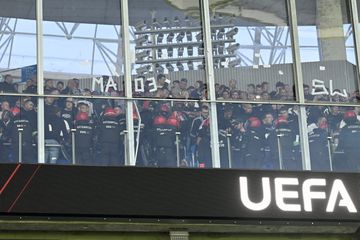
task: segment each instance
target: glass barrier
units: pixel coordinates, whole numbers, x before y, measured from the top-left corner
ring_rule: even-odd
[[[181,167],[212,168],[212,163],[210,141],[210,126],[211,122],[209,105],[207,103],[189,102],[178,102],[170,100],[168,101],[137,101],[135,105],[134,120],[135,134],[136,144],[135,148],[136,156],[136,166],[155,167]]]
[[[345,171],[356,172],[360,171],[360,162],[358,157],[360,153],[360,150],[358,145],[360,138],[360,119],[359,115],[360,111],[360,107],[349,107],[333,106],[329,107],[315,106],[307,107],[308,117],[307,123],[308,125],[309,147],[310,148],[311,166],[313,171]]]
[[[1,1],[0,16],[0,93],[36,93],[36,73],[37,69],[36,52],[36,32],[35,9],[35,0],[25,0],[21,2],[21,8],[18,1]]]
[[[44,20],[43,24],[44,52],[44,93],[56,95],[70,95],[79,96],[83,95],[106,96],[123,96],[124,92],[122,39],[121,32],[121,16],[120,1],[113,0],[97,2],[95,5],[91,2],[84,4],[84,2],[67,0],[61,2],[54,0],[43,0],[43,10]]]
[[[215,0],[210,0],[211,28],[211,35],[213,47],[216,95],[218,99],[248,100],[252,101],[257,100],[272,100],[295,101],[295,95],[293,89],[294,82],[293,73],[293,64],[291,39],[287,6],[285,0],[280,0],[273,4],[265,1],[261,2],[246,2],[238,0],[220,3]]]
[[[312,0],[302,1],[298,0],[296,3],[299,34],[300,53],[301,57],[304,86],[305,99],[310,102],[322,101],[323,102],[359,102],[359,98],[358,83],[357,85],[358,73],[355,55],[353,28],[350,17],[351,18],[349,1],[343,0],[333,0],[325,1],[321,0],[313,1]]]
[[[207,88],[205,74],[205,67],[204,48],[200,7],[199,0],[192,1],[176,0],[171,2],[163,0],[157,1],[155,5],[153,1],[149,0],[131,0],[129,3],[129,13],[132,59],[131,57],[132,66],[133,94],[136,97],[145,97],[187,99],[203,99],[207,98]]]
[[[45,105],[44,127],[45,135],[45,163],[50,164],[64,164],[87,165],[112,166],[120,166],[125,164],[125,135],[126,133],[125,102],[120,100],[92,99],[86,99],[69,97],[65,98],[47,97],[44,99]]]
[[[5,98],[1,101],[0,110],[0,162],[5,163],[34,163],[38,162],[37,151],[37,99],[33,97],[11,97],[12,102]]]
[[[288,170],[302,170],[302,164],[300,146],[300,140],[298,114],[298,106],[292,105],[243,104],[217,103],[220,152],[220,160],[222,168],[257,169]]]

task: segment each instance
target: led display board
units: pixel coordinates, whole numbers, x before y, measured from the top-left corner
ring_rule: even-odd
[[[276,220],[333,221],[360,221],[360,175],[355,173],[331,173],[234,170],[208,169],[167,169],[124,167],[97,167],[42,165],[20,165],[2,164],[0,168],[0,212],[4,215],[12,214],[35,215],[92,216],[147,218],[229,219],[260,220],[258,219]]]

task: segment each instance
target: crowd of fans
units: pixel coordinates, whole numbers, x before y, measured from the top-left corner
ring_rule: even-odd
[[[150,91],[150,86],[146,84],[143,92],[134,92],[134,96],[155,98],[151,100],[137,100],[134,104],[133,118],[134,122],[136,165],[141,166],[168,167],[212,167],[211,130],[210,107],[206,101],[176,101],[176,99],[189,99],[196,100],[207,99],[207,85],[198,80],[194,86],[189,86],[187,79],[168,81],[165,76],[160,74],[157,78],[157,91]],[[126,130],[125,101],[120,99],[81,98],[82,96],[99,95],[91,90],[79,88],[79,80],[73,79],[65,83],[46,80],[44,87],[44,93],[50,96],[44,98],[45,163],[72,163],[87,165],[124,165],[125,161]],[[301,170],[302,166],[301,155],[301,138],[298,119],[299,111],[298,106],[289,104],[233,103],[220,101],[217,105],[219,148],[221,167]],[[360,153],[357,143],[360,139],[360,107],[314,106],[307,108],[308,133],[312,170],[346,170],[355,171],[360,170],[360,163],[357,159]],[[37,101],[35,97],[9,96],[5,93],[17,93],[18,89],[12,82],[12,76],[6,75],[0,87],[0,162],[19,162],[32,163],[37,162]],[[237,90],[237,81],[231,80],[227,86],[215,84],[216,93],[218,100],[275,100],[290,101],[294,99],[293,87],[281,82],[276,83],[273,90],[267,81],[257,85],[248,84],[246,90]],[[358,91],[345,100],[341,95],[327,96],[312,96],[309,86],[304,85],[305,98],[309,100],[330,100],[334,102],[357,101]],[[23,93],[37,93],[36,80],[29,80]],[[123,96],[123,92],[110,89],[110,96]],[[65,98],[54,96],[60,94],[70,96]],[[72,152],[73,145],[75,149],[75,160]]]

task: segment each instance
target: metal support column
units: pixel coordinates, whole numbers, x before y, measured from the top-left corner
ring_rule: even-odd
[[[350,4],[351,16],[353,32],[355,47],[356,60],[357,70],[357,75],[358,73],[357,80],[357,85],[358,83],[357,89],[359,89],[360,87],[360,62],[360,37],[359,20],[359,16],[357,10],[357,0],[350,0]]]
[[[37,91],[38,95],[44,95],[44,83],[43,78],[44,80],[43,72],[44,70],[43,65],[43,6],[43,0],[36,0],[36,29],[37,39],[36,37],[37,49]],[[38,100],[37,123],[38,140],[37,138],[38,148],[38,163],[45,163],[45,145],[44,122],[44,98],[39,96]]]
[[[208,89],[209,93],[208,96],[211,102],[210,105],[210,123],[211,143],[212,163],[214,168],[220,168],[219,138],[218,135],[217,109],[216,102],[214,71],[213,64],[212,49],[212,45],[210,23],[209,0],[201,0],[202,19],[204,42],[204,50],[206,63],[206,67],[205,69]]]
[[[122,0],[121,3],[121,18],[122,24],[121,31],[123,41],[123,45],[124,71],[125,93],[126,97],[132,98],[131,70],[131,61],[130,47],[129,24],[129,17],[128,0]],[[125,140],[127,144],[127,149],[126,153],[127,153],[125,165],[135,166],[136,162],[135,155],[134,127],[133,120],[133,100],[127,100],[126,117],[127,132]]]
[[[298,31],[297,19],[296,6],[296,0],[288,0],[287,2],[289,11],[290,19],[290,27],[292,44],[294,65],[295,77],[295,82],[296,96],[298,103],[303,104],[305,103],[303,83],[303,79],[301,63],[299,44]],[[300,106],[298,114],[299,114],[299,130],[301,138],[300,145],[301,147],[302,165],[303,170],[311,170],[311,166],[309,145],[307,125],[307,121],[306,106]]]
[[[72,164],[75,165],[76,163],[76,140],[75,140],[76,138],[75,137],[76,129],[71,129],[72,149]]]
[[[22,155],[23,157],[22,150],[23,152],[22,147],[23,143],[22,145],[23,139],[22,141],[23,135],[23,130],[24,130],[23,128],[19,128],[18,131],[18,162],[21,163],[22,163]]]

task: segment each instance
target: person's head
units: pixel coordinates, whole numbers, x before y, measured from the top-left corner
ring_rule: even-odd
[[[216,83],[215,86],[215,91],[218,92],[219,92],[220,86],[220,84]]]
[[[266,125],[272,125],[274,120],[274,117],[272,113],[266,113],[263,118],[263,124]]]
[[[235,100],[238,99],[239,99],[239,95],[238,91],[235,90],[231,92],[231,98]]]
[[[344,114],[343,119],[347,125],[356,123],[357,121],[357,115],[355,111],[351,110],[347,111]]]
[[[13,80],[13,78],[10,74],[6,74],[4,77],[4,81],[9,84],[12,84]]]
[[[186,90],[187,89],[187,85],[188,81],[186,78],[182,78],[180,81],[180,82],[179,86],[181,90]]]
[[[201,110],[201,114],[204,119],[205,117],[205,119],[209,117],[209,107],[205,105],[203,106],[202,106]]]
[[[331,110],[331,114],[334,115],[339,115],[341,113],[340,110],[339,106],[333,106],[329,109]]]
[[[224,90],[222,94],[223,99],[229,99],[230,98],[230,94],[228,90]]]
[[[52,79],[47,79],[45,82],[45,88],[51,89],[54,88],[54,84]]]
[[[268,92],[262,92],[261,97],[262,100],[270,100],[270,96]]]
[[[180,84],[179,80],[174,80],[172,83],[172,88],[179,88],[179,84]]]
[[[89,113],[89,105],[84,102],[79,102],[77,108],[78,106],[78,111],[80,112],[84,112]]]
[[[237,83],[235,79],[231,79],[229,82],[229,85],[230,89],[234,89],[233,90],[237,88]]]
[[[316,124],[318,127],[318,128],[323,129],[327,129],[328,127],[327,119],[325,117],[321,116],[322,117],[319,117]]]
[[[60,93],[58,89],[54,88],[52,90],[51,88],[50,94],[53,95],[59,95]]]
[[[256,95],[253,93],[248,93],[247,95],[247,99],[252,101],[255,100],[256,100]]]
[[[58,81],[60,82],[57,82],[56,87],[59,91],[62,91],[64,88],[64,83],[62,81]]]
[[[226,119],[230,119],[231,118],[233,114],[233,110],[231,106],[227,107],[224,109],[224,118]]]
[[[8,122],[10,119],[11,121],[11,119],[13,115],[10,110],[6,110],[2,112],[1,117],[2,121],[4,122]]]
[[[26,83],[25,87],[28,87],[32,85],[32,80],[30,79],[26,81]]]
[[[75,79],[70,79],[69,81],[68,79],[67,86],[69,89],[75,89],[76,88],[76,84],[74,80]]]
[[[280,99],[285,100],[286,100],[288,95],[287,96],[287,92],[285,88],[281,88],[280,87],[279,92]]]
[[[281,89],[285,87],[283,82],[279,81],[278,81],[275,86],[276,87],[276,91],[279,92],[280,90]]]
[[[262,92],[268,92],[269,88],[269,83],[267,82],[262,82],[261,87],[262,88]]]
[[[198,80],[197,82],[196,80],[195,87],[197,89],[202,89],[204,85],[202,81]]]
[[[288,119],[289,115],[288,110],[286,107],[283,107],[279,109],[279,117],[284,117],[282,118]]]
[[[73,98],[66,98],[65,103],[65,109],[68,110],[72,110],[74,106],[74,102]]]
[[[255,93],[257,95],[261,95],[262,93],[262,87],[259,83],[257,86],[256,84]]]
[[[10,110],[10,105],[8,101],[4,100],[5,101],[2,101],[1,105],[1,109],[2,111],[6,110]]]
[[[242,120],[238,118],[234,119],[231,121],[232,128],[239,130],[241,130],[245,131],[244,126],[244,124]]]
[[[310,89],[309,85],[305,84],[303,86],[304,91],[304,95],[310,95]]]
[[[247,100],[248,96],[247,97],[247,92],[245,91],[240,91],[239,94],[239,99],[243,100]]]
[[[123,112],[123,111],[121,107],[119,106],[115,106],[114,109],[116,115],[118,116],[124,113]]]
[[[163,86],[165,83],[166,78],[164,74],[159,74],[157,77],[157,83],[159,86]]]
[[[34,103],[29,99],[27,100],[25,100],[24,105],[24,110],[27,111],[32,111],[34,108]]]
[[[255,85],[253,84],[248,84],[247,87],[247,92],[248,94],[252,94],[255,93]]]
[[[252,105],[250,104],[243,104],[242,107],[245,113],[249,114],[252,113],[253,109]]]
[[[55,100],[55,98],[53,97],[45,97],[44,101],[46,105],[50,105],[49,106],[54,104]]]
[[[87,88],[85,88],[84,90],[83,88],[82,95],[87,96],[91,96],[91,90]],[[113,91],[109,94],[111,94],[111,96],[117,96],[116,93],[117,95],[117,91]]]

